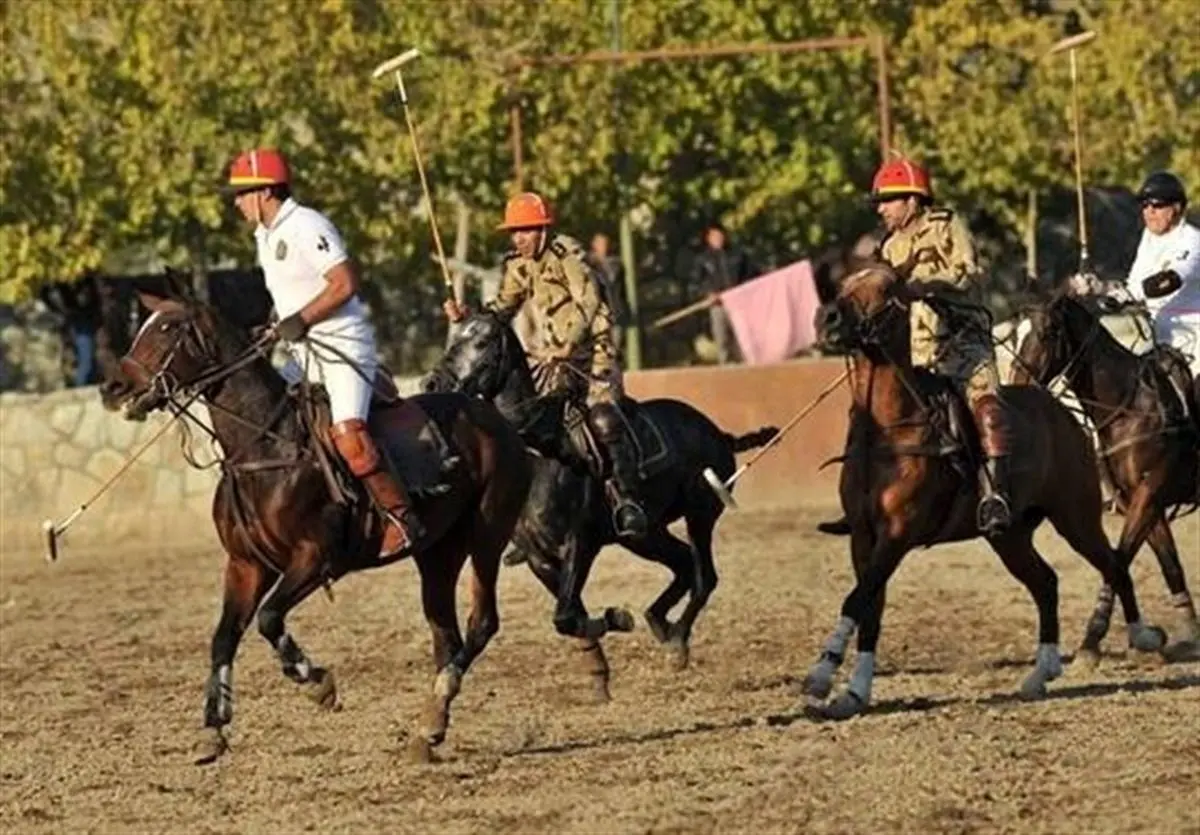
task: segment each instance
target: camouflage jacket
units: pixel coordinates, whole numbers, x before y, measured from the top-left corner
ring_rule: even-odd
[[[506,256],[498,294],[486,307],[509,322],[528,301],[536,333],[530,354],[535,363],[542,363],[565,350],[569,363],[595,377],[608,378],[616,368],[616,353],[613,335],[613,314],[602,290],[599,278],[585,259],[585,252],[577,241],[559,233],[551,238],[539,258],[526,258],[511,250]]]
[[[896,268],[912,262],[912,269],[909,280],[914,285],[937,281],[945,282],[960,290],[975,293],[982,278],[974,244],[969,232],[963,222],[947,209],[925,210],[905,227],[889,234],[881,244],[881,255],[885,261]]]

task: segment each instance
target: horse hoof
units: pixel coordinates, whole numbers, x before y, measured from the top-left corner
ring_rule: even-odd
[[[1019,691],[1019,695],[1022,700],[1029,701],[1035,701],[1045,698],[1048,692],[1045,679],[1038,675],[1032,675],[1023,682]]]
[[[202,765],[211,764],[221,757],[228,749],[228,744],[223,733],[220,728],[205,728],[196,746],[195,765]]]
[[[819,700],[823,700],[828,697],[832,689],[832,679],[821,670],[817,670],[810,672],[805,678],[801,688],[803,695]]]
[[[337,711],[341,709],[341,705],[338,695],[336,681],[332,670],[318,668],[313,670],[311,679],[306,686],[306,695],[319,706],[324,709],[332,711]]]
[[[1136,651],[1147,653],[1161,651],[1167,643],[1167,636],[1164,630],[1156,626],[1145,626],[1135,632],[1131,637],[1130,644]]]
[[[846,689],[820,711],[825,718],[838,721],[847,719],[865,712],[868,703],[852,691]]]
[[[1162,651],[1162,658],[1168,663],[1181,663],[1195,661],[1200,661],[1200,641],[1190,639],[1177,641],[1164,647]]]
[[[670,661],[672,669],[677,672],[685,670],[689,666],[690,660],[690,649],[687,643],[680,639],[676,638],[671,640],[669,645],[671,650]]]
[[[670,638],[670,628],[668,623],[662,618],[658,616],[648,609],[644,614],[644,618],[651,633],[659,643],[667,643]]]
[[[605,619],[608,631],[624,632],[628,633],[634,631],[635,625],[635,620],[631,612],[627,609],[623,607],[610,607],[605,610]]]

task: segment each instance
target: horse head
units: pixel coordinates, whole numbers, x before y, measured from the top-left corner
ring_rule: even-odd
[[[1028,325],[1028,332],[1019,344],[1012,380],[1017,384],[1035,383],[1046,385],[1078,363],[1095,343],[1114,342],[1103,326],[1101,317],[1119,311],[1123,305],[1106,294],[1093,292],[1077,283],[1069,282],[1054,290],[1033,290],[1029,301],[1022,305],[1022,313]]]
[[[513,371],[526,366],[524,354],[511,327],[497,316],[487,311],[470,316],[465,322],[439,362],[425,377],[421,388],[427,392],[459,391],[469,396],[492,400],[502,392]]]
[[[857,269],[843,280],[835,300],[818,308],[815,322],[818,345],[824,350],[834,353],[858,351],[892,362],[909,356],[909,308],[911,300],[901,273],[884,262],[872,259],[857,263]]]
[[[126,419],[143,420],[149,412],[162,408],[174,398],[190,390],[202,395],[228,377],[229,357],[237,353],[250,354],[245,349],[244,338],[235,334],[221,320],[216,310],[192,298],[169,281],[164,289],[137,291],[138,298],[151,313],[135,336],[129,349],[118,361],[116,372],[101,385],[101,399],[107,409],[115,411],[124,406]]]

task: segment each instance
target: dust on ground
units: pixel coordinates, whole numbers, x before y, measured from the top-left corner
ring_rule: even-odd
[[[312,658],[336,670],[344,709],[323,713],[282,676],[270,647],[252,630],[243,641],[234,674],[235,712],[230,755],[214,766],[193,766],[212,632],[219,610],[221,553],[217,550],[87,551],[81,530],[59,564],[48,566],[36,555],[5,555],[0,562],[0,831],[17,832],[401,832],[444,833],[1090,832],[1200,833],[1200,664],[1173,664],[1127,650],[1119,613],[1097,670],[1069,666],[1045,702],[1023,703],[1014,694],[1032,662],[1037,615],[1032,601],[981,541],[911,553],[889,587],[872,713],[838,725],[807,720],[793,688],[814,660],[852,582],[845,540],[815,533],[816,510],[728,514],[718,529],[717,560],[721,583],[695,630],[690,669],[676,673],[646,628],[606,639],[614,700],[594,706],[577,651],[551,627],[552,602],[524,566],[503,570],[500,633],[465,679],[438,764],[409,764],[401,741],[431,684],[429,641],[411,563],[349,578],[336,586],[334,604],[317,594],[292,614],[288,628]],[[666,584],[666,570],[611,548],[598,561],[585,598],[592,609],[623,603],[640,612]],[[1064,653],[1077,646],[1097,588],[1098,576],[1045,525],[1036,542],[1058,572]],[[1157,563],[1147,548],[1135,562],[1135,579],[1148,619],[1173,625]],[[1174,525],[1189,581],[1200,589],[1200,524],[1195,516]]]

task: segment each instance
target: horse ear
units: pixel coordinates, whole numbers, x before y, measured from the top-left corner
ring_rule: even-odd
[[[184,304],[189,304],[196,301],[190,274],[186,272],[167,267],[165,271],[163,282],[168,297]]]

